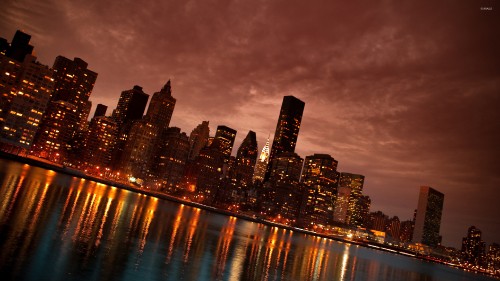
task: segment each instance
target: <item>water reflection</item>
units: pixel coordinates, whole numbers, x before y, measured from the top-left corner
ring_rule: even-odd
[[[2,279],[17,280],[117,280],[347,280],[451,280],[488,279],[439,265],[425,263],[418,260],[377,251],[255,223],[220,215],[178,204],[164,201],[96,183],[17,163],[0,160],[0,272]]]

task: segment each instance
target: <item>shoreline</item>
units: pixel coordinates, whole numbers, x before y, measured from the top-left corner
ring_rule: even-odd
[[[472,271],[478,274],[487,276],[498,279],[500,278],[494,275],[484,272],[470,269],[459,265],[451,264],[447,262],[435,259],[407,250],[376,243],[367,243],[359,241],[344,239],[340,237],[328,234],[319,233],[308,230],[273,222],[241,213],[236,213],[220,209],[210,206],[186,200],[163,193],[126,184],[89,175],[82,171],[36,158],[20,156],[0,151],[0,158],[41,168],[92,181],[114,187],[168,201],[186,205],[192,207],[215,213],[234,217],[268,226],[280,228],[307,235],[315,236],[326,239],[330,239],[338,242],[351,244],[385,252],[415,258],[429,262],[436,263],[455,268],[467,271]]]

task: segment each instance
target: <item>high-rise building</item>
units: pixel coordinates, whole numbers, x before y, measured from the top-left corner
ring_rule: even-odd
[[[46,110],[40,128],[37,133],[31,153],[36,156],[48,159],[54,162],[62,162],[66,159],[68,151],[68,143],[73,136],[78,117],[77,113],[77,109],[75,105],[64,101],[52,101]]]
[[[91,94],[97,78],[97,73],[87,68],[88,64],[83,60],[79,58],[75,58],[71,60],[63,56],[57,56],[53,65],[55,85],[54,88],[54,93],[51,100],[54,101],[64,101],[72,104],[77,107],[78,123],[75,127],[76,130],[82,130],[86,127],[91,105],[89,98]]]
[[[50,99],[54,85],[54,80],[52,77],[52,71],[46,66],[36,62],[36,58],[28,54],[23,56],[24,62],[20,63],[0,53],[0,146],[3,150],[14,151],[25,151],[31,147],[42,120],[42,116],[46,109]]]
[[[237,131],[233,129],[226,126],[221,125],[217,127],[217,128],[213,143],[210,145],[213,146],[223,153],[226,160],[225,161],[229,160],[233,147]]]
[[[440,230],[441,219],[444,201],[444,194],[428,186],[421,186],[420,191],[413,235],[413,242],[421,243],[435,248],[441,242],[441,238],[439,234]]]
[[[337,190],[337,195],[335,199],[335,203],[333,221],[341,223],[345,223],[348,209],[349,207],[349,201],[351,190],[351,188],[347,186],[339,186]]]
[[[305,103],[293,96],[284,96],[278,120],[270,155],[269,160],[271,163],[274,158],[285,152],[294,153],[298,137]],[[269,165],[265,177],[265,182],[269,179],[271,172]]]
[[[496,243],[492,243],[488,248],[487,257],[486,255],[487,262],[487,266],[488,270],[493,271],[497,271],[497,273],[500,269],[500,245]]]
[[[97,104],[94,114],[95,115],[92,117],[96,118],[94,117],[104,116],[106,115],[107,107],[106,105],[101,104]]]
[[[153,94],[151,101],[149,105],[145,120],[155,125],[161,131],[166,130],[169,126],[172,116],[176,102],[176,98],[172,97],[171,90],[171,84],[170,79],[163,87],[160,91]]]
[[[270,151],[268,150],[270,149],[269,144],[269,138],[268,138],[265,145],[262,150],[260,155],[255,166],[253,180],[263,182],[268,164],[269,162],[269,155]]]
[[[334,215],[334,199],[337,192],[338,179],[337,166],[339,162],[329,155],[325,154],[314,154],[305,158],[303,171],[301,180],[305,186],[305,192],[304,201],[302,205],[301,220],[304,225],[311,224],[315,224],[322,227],[328,226],[332,224]]]
[[[386,231],[387,235],[391,240],[395,241],[399,241],[401,232],[401,223],[398,217],[396,216],[394,216],[394,217],[388,220],[387,223],[385,231]]]
[[[112,116],[121,131],[123,125],[142,118],[148,101],[149,95],[144,92],[143,91],[142,87],[135,85],[132,89],[124,91],[121,93],[116,109],[112,112]]]
[[[17,30],[11,43],[10,46],[7,46],[5,54],[8,57],[22,63],[27,55],[31,55],[34,47],[28,43],[30,42],[31,36],[21,31]]]
[[[349,225],[354,226],[363,226],[364,220],[363,214],[362,209],[363,211],[362,196],[362,191],[364,183],[364,176],[350,173],[342,172],[340,175],[339,186],[344,187],[349,187],[350,189],[349,204],[348,208],[345,222]]]
[[[209,135],[210,130],[209,127],[209,121],[203,121],[202,123],[198,125],[195,129],[193,129],[189,137],[190,150],[189,151],[189,160],[194,160],[198,155],[201,149],[207,146]]]
[[[118,134],[117,141],[112,159],[112,164],[115,170],[119,168],[125,146],[128,139],[130,130],[134,121],[141,120],[146,107],[149,95],[143,92],[142,87],[135,85],[132,89],[122,92],[119,99],[116,109],[112,112],[112,118],[116,123],[118,127]]]
[[[89,129],[85,137],[82,156],[83,163],[86,168],[93,168],[100,167],[102,172],[106,168],[110,168],[112,154],[116,141],[118,130],[116,123],[110,117],[100,116],[92,118],[89,127]]]
[[[412,240],[414,225],[414,221],[412,220],[405,220],[407,221],[402,221],[400,225],[401,225],[400,230],[400,235],[399,240],[402,242],[411,242]]]
[[[257,146],[256,135],[254,131],[249,131],[247,135],[238,149],[235,161],[234,170],[232,177],[238,188],[245,188],[251,185],[255,165],[257,157]]]
[[[474,226],[470,226],[468,230],[467,236],[463,238],[462,243],[462,252],[464,256],[464,260],[471,264],[475,265],[479,265],[484,258],[486,246],[485,242],[482,240],[481,235],[482,235],[481,231]]]
[[[187,135],[178,128],[176,127],[171,127],[162,133],[161,140],[159,143],[152,171],[155,178],[158,179],[158,189],[170,193],[175,193],[179,190],[185,167],[188,158],[189,148],[189,141]]]

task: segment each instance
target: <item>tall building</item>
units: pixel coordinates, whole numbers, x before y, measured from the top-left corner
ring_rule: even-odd
[[[269,160],[271,163],[274,158],[285,152],[294,153],[298,137],[305,103],[293,96],[284,96],[278,120],[270,155]],[[269,165],[265,177],[265,182],[269,179],[271,172]]]
[[[149,95],[143,92],[142,87],[135,85],[132,89],[124,91],[121,94],[116,108],[112,114],[112,119],[116,122],[118,129],[118,134],[117,141],[112,159],[112,164],[114,169],[118,169],[121,161],[125,145],[129,137],[129,133],[134,121],[141,120],[146,107]]]
[[[94,114],[94,116],[92,117],[106,116],[107,106],[102,104],[97,104]]]
[[[237,131],[233,129],[226,126],[220,125],[219,127],[218,125],[212,146],[214,146],[220,151],[223,153],[227,163],[227,161],[231,155]]]
[[[337,193],[338,177],[337,169],[338,161],[329,155],[325,154],[316,154],[306,157],[302,174],[302,181],[305,186],[305,192],[304,201],[302,205],[301,220],[304,225],[311,224],[315,224],[324,227],[331,225],[333,221],[334,213],[334,198]]]
[[[130,123],[131,121],[140,120],[143,116],[148,101],[149,95],[144,92],[143,91],[142,87],[135,85],[132,89],[124,91],[121,94],[116,108],[113,112],[111,117],[115,120],[120,130],[124,124]]]
[[[234,168],[233,177],[237,187],[241,188],[245,188],[251,185],[254,169],[256,163],[257,157],[257,146],[256,135],[254,131],[249,131],[247,135],[240,146],[237,152]]]
[[[349,206],[349,201],[351,190],[351,188],[347,186],[339,186],[337,190],[337,194],[335,200],[334,214],[333,219],[335,222],[344,223],[346,222],[347,213]]]
[[[481,231],[474,226],[470,226],[468,230],[467,236],[462,239],[462,252],[464,256],[464,260],[471,264],[478,265],[481,263],[484,258],[486,247],[486,243],[482,240],[481,235],[482,235]]]
[[[101,169],[110,168],[112,154],[116,141],[118,129],[115,121],[109,117],[101,116],[96,117],[92,118],[84,142],[82,159],[85,167],[88,168],[93,168],[100,167]]]
[[[160,131],[166,130],[169,126],[172,116],[176,102],[176,98],[172,97],[171,90],[171,83],[169,79],[168,81],[159,92],[154,93],[151,100],[147,113],[145,117],[146,121],[151,123],[158,127]]]
[[[255,166],[253,180],[263,182],[268,164],[269,162],[269,152],[270,154],[269,147],[269,138],[268,138],[265,145],[262,150],[260,155]]]
[[[350,187],[350,192],[349,201],[347,213],[345,221],[348,225],[355,226],[363,226],[364,221],[365,219],[363,215],[362,192],[363,187],[364,183],[364,176],[350,173],[342,172],[340,175],[339,186],[344,187]]]
[[[17,30],[9,47],[8,45],[6,49],[5,55],[10,58],[22,63],[27,55],[31,55],[34,47],[28,43],[30,42],[31,36],[19,30]]]
[[[413,235],[413,242],[421,243],[435,248],[441,241],[439,233],[444,200],[444,194],[428,186],[421,186],[420,191]]]
[[[68,151],[68,144],[72,137],[78,120],[77,109],[75,105],[64,101],[52,101],[48,107],[45,113],[39,130],[35,138],[34,144],[32,148],[32,154],[39,157],[48,159],[54,162],[62,162],[66,159]]]
[[[190,146],[189,153],[189,160],[194,160],[199,154],[200,150],[206,146],[207,146],[209,135],[210,130],[209,127],[209,121],[203,121],[202,123],[198,125],[195,129],[193,129],[189,137],[189,142]]]
[[[75,127],[78,130],[83,130],[86,126],[91,106],[89,99],[90,96],[97,78],[97,73],[87,68],[88,64],[83,60],[79,58],[75,58],[71,60],[63,56],[57,56],[53,66],[55,83],[54,92],[51,101],[64,101],[72,104],[77,107],[78,123]]]
[[[29,54],[23,55],[24,61],[20,63],[6,56],[0,54],[0,145],[1,149],[11,151],[25,151],[31,147],[50,99],[54,85],[53,72],[46,66],[36,62],[36,58]]]
[[[158,188],[163,191],[170,193],[174,193],[179,190],[189,152],[189,143],[187,135],[178,128],[176,127],[171,127],[162,133],[161,142],[159,143],[152,171],[155,178],[159,180],[158,184]]]

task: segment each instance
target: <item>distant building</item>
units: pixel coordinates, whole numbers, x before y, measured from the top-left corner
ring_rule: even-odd
[[[94,115],[93,117],[106,116],[107,106],[102,104],[97,104]]]
[[[347,212],[349,207],[349,201],[351,190],[352,189],[348,186],[341,186],[337,188],[337,193],[335,201],[334,213],[333,220],[340,223],[345,223],[346,221]]]
[[[411,242],[412,240],[414,225],[414,221],[412,220],[405,220],[407,221],[402,221],[400,225],[401,225],[400,230],[400,235],[399,240],[402,242]]]
[[[153,95],[146,114],[144,118],[147,122],[151,123],[157,127],[161,131],[166,130],[169,126],[172,117],[176,102],[176,99],[172,96],[171,87],[171,83],[169,79],[168,81],[162,88],[159,92],[155,92]]]
[[[363,210],[363,201],[362,191],[364,183],[364,176],[350,173],[343,172],[340,174],[339,187],[349,187],[351,191],[350,190],[349,204],[348,208],[345,222],[349,225],[354,226],[363,226],[365,218]]]
[[[227,161],[231,155],[237,131],[233,129],[226,126],[221,125],[217,127],[217,128],[213,143],[210,145],[213,146],[223,153],[226,160]]]
[[[269,158],[269,162],[272,163],[274,159],[284,153],[294,153],[297,142],[299,132],[305,103],[293,96],[284,96],[277,124],[273,142]],[[266,172],[265,181],[269,180],[272,172],[270,164]]]
[[[246,188],[252,184],[252,180],[254,169],[255,164],[256,166],[257,154],[257,146],[256,135],[254,131],[249,131],[247,135],[238,149],[235,161],[234,170],[232,177],[233,181],[235,182],[237,187],[242,188]]]
[[[1,49],[5,49],[5,56],[14,60],[21,63],[24,62],[26,56],[31,55],[34,47],[28,43],[31,39],[31,36],[19,30],[17,30],[10,45],[5,45],[6,42],[3,43],[4,47]]]
[[[435,248],[442,241],[439,233],[444,200],[444,194],[428,186],[421,186],[414,229],[413,242],[421,243]]]
[[[500,270],[500,245],[496,243],[492,243],[488,248],[487,259],[487,267],[489,270],[496,271]]]
[[[269,160],[269,152],[270,154],[269,147],[269,138],[268,138],[265,145],[262,150],[260,155],[257,161],[255,166],[253,180],[263,182],[267,168]]]
[[[467,236],[463,238],[462,243],[462,252],[464,256],[464,260],[471,264],[478,265],[484,260],[486,245],[484,241],[482,240],[481,235],[482,235],[481,231],[474,226],[471,226],[468,230]]]
[[[300,216],[301,224],[309,227],[313,225],[324,227],[328,227],[333,223],[334,213],[334,200],[337,193],[338,177],[337,169],[338,161],[329,155],[325,154],[314,154],[305,158],[303,171],[301,180],[304,185],[304,199],[302,204],[302,208]]]
[[[201,149],[207,146],[210,131],[209,126],[209,121],[203,121],[202,123],[198,125],[195,129],[193,129],[189,137],[190,150],[189,151],[189,160],[194,160],[198,155]]]
[[[114,120],[109,117],[102,116],[98,116],[91,119],[88,131],[85,138],[84,143],[82,159],[86,168],[94,168],[99,167],[103,173],[105,168],[110,168],[112,153],[116,143],[116,139],[118,131],[118,128]]]

